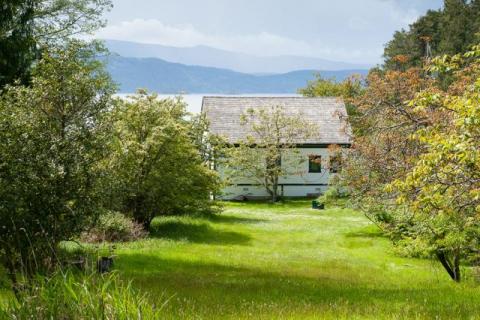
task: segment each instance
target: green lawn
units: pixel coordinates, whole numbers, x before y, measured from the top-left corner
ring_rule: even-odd
[[[400,258],[394,255],[390,243],[360,214],[351,210],[336,208],[323,211],[310,210],[308,201],[292,201],[284,204],[228,203],[222,215],[200,218],[182,217],[162,218],[154,221],[155,232],[151,239],[118,246],[116,265],[123,277],[132,280],[137,288],[149,293],[153,303],[159,305],[169,300],[164,309],[166,319],[330,319],[401,318],[480,319],[480,289],[470,282],[458,285],[451,282],[438,264],[430,261]]]

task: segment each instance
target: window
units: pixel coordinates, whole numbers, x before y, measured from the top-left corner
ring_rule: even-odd
[[[330,156],[329,166],[330,170],[330,173],[337,173],[341,171],[341,167],[342,159],[340,154],[335,154],[337,155]]]
[[[309,173],[321,173],[322,168],[321,163],[321,156],[317,155],[310,155],[309,158]]]

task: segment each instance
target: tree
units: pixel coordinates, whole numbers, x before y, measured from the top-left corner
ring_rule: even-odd
[[[366,92],[355,100],[361,116],[353,119],[353,128],[361,134],[355,136],[353,146],[344,160],[342,171],[339,176],[340,186],[347,188],[351,196],[351,204],[360,209],[390,236],[400,253],[417,256],[433,256],[438,259],[455,282],[460,280],[460,262],[464,259],[478,259],[479,220],[478,215],[478,118],[478,81],[480,73],[479,49],[465,55],[445,56],[433,59],[433,64],[423,69],[409,69],[405,71],[389,71],[368,75]],[[452,79],[447,87],[442,80],[447,76]]]
[[[207,164],[202,161],[200,151],[196,147],[191,135],[192,129],[192,124],[186,120],[185,104],[180,100],[159,100],[156,95],[149,95],[144,91],[140,91],[137,95],[131,97],[127,100],[118,100],[114,113],[114,140],[112,144],[112,155],[110,169],[114,182],[115,198],[118,203],[118,209],[131,215],[148,230],[152,219],[158,215],[192,213],[211,209],[213,203],[210,199],[211,193],[216,191],[218,186],[216,173],[208,168]]]
[[[300,116],[288,115],[281,106],[250,109],[241,117],[242,124],[248,127],[251,134],[243,141],[239,141],[238,146],[230,146],[225,162],[227,173],[233,181],[243,178],[254,181],[264,187],[271,197],[272,202],[276,202],[279,196],[278,191],[279,177],[295,174],[299,164],[305,161],[296,148],[298,143],[312,136],[315,131],[315,126],[311,123],[306,121]]]
[[[97,53],[97,48],[75,41],[60,47],[49,48],[34,69],[30,86],[7,86],[0,100],[0,240],[1,244],[0,255],[2,261],[15,285],[18,271],[29,277],[38,271],[48,271],[57,264],[58,242],[76,237],[96,214],[101,201],[97,183],[102,175],[101,162],[105,155],[105,141],[108,135],[108,124],[104,122],[105,114],[111,106],[111,95],[114,91],[109,77],[94,58]]]
[[[432,56],[447,54],[451,55],[464,52],[470,49],[470,47],[478,42],[480,29],[480,1],[476,0],[471,1],[461,0],[445,0],[443,9],[437,10],[431,10],[421,17],[406,30],[397,31],[391,41],[386,44],[384,52],[385,61],[384,68],[391,70],[397,70],[398,65],[394,58],[398,56],[404,56],[408,58],[407,69],[413,67],[422,67],[423,61],[427,55],[427,43],[431,50]]]
[[[74,35],[89,34],[105,24],[102,18],[103,11],[111,9],[111,0],[8,0],[0,6],[0,89],[5,85],[18,80],[24,84],[28,83],[32,64],[39,59],[43,51],[47,50],[49,46],[67,41]]]
[[[480,64],[476,61],[477,78],[459,95],[440,95],[434,91],[424,91],[410,103],[417,109],[424,110],[434,107],[445,111],[448,117],[416,132],[410,139],[425,145],[425,151],[417,160],[414,166],[405,177],[392,182],[388,189],[392,192],[396,192],[398,205],[403,205],[412,213],[410,219],[414,227],[410,233],[411,241],[421,242],[436,256],[453,280],[459,282],[461,278],[460,264],[463,258],[479,258],[480,236],[480,110],[478,106],[480,100]],[[480,45],[475,50],[463,57],[476,56],[480,58]],[[445,60],[437,59],[435,63],[443,68]]]
[[[438,53],[439,45],[442,38],[441,28],[442,20],[442,11],[429,10],[425,15],[421,17],[409,27],[409,30],[403,30],[395,32],[392,40],[386,44],[384,52],[385,63],[384,68],[390,70],[399,70],[405,67],[403,70],[414,67],[422,67],[424,59],[428,56],[427,47],[427,41],[434,55]],[[402,64],[398,64],[398,57],[404,56],[407,60]]]
[[[352,99],[356,97],[362,93],[364,89],[361,76],[357,75],[354,75],[341,82],[338,82],[334,79],[323,79],[319,73],[314,81],[309,81],[306,87],[299,90],[299,93],[307,97],[336,97],[343,98],[346,103],[347,112],[349,116],[355,115],[357,111],[354,105],[351,103]]]
[[[32,21],[34,14],[34,4],[33,0],[16,0],[7,2],[0,6],[0,89],[7,84],[12,83],[17,80],[27,84],[30,69],[32,61],[36,58],[36,51]]]
[[[371,72],[366,81],[368,85],[363,93],[352,100],[358,111],[357,115],[349,118],[354,132],[352,148],[346,152],[346,156],[342,164],[342,171],[338,178],[339,184],[349,192],[352,204],[355,208],[360,209],[373,221],[382,225],[387,231],[391,231],[390,227],[396,224],[392,213],[395,209],[395,201],[393,196],[385,192],[384,187],[395,179],[404,175],[412,165],[411,160],[418,156],[422,150],[421,146],[404,139],[419,128],[429,124],[425,114],[416,112],[408,105],[408,101],[414,98],[416,93],[431,86],[430,81],[422,77],[421,69],[410,69],[404,72],[400,71]]]
[[[67,40],[73,36],[84,34],[91,34],[92,32],[105,25],[105,21],[102,17],[103,13],[112,8],[112,0],[36,0],[33,19],[35,40],[42,46],[60,42]]]

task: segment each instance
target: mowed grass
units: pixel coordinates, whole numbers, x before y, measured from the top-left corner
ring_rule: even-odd
[[[284,204],[250,203],[227,203],[224,213],[215,216],[158,218],[154,221],[151,239],[118,246],[116,267],[124,278],[132,280],[136,288],[149,294],[153,304],[161,305],[168,300],[163,310],[166,319],[400,319],[406,318],[427,319],[480,319],[480,290],[471,280],[461,284],[454,284],[437,263],[426,260],[401,258],[392,253],[392,246],[370,222],[359,213],[348,209],[333,208],[322,211],[311,210],[309,201],[291,201]]]

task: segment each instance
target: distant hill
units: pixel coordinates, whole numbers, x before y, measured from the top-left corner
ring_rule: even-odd
[[[322,76],[329,78],[333,77],[340,81],[352,74],[357,73],[365,75],[368,71],[359,69],[332,71],[301,70],[282,74],[268,75],[254,75],[217,68],[198,66],[190,66],[154,58],[134,58],[111,55],[107,61],[107,67],[113,78],[120,86],[120,92],[125,93],[135,92],[139,88],[145,88],[160,93],[216,93],[231,94],[254,93],[296,93],[299,88],[305,87],[308,80],[312,80],[318,71]]]
[[[107,40],[105,42],[110,51],[125,57],[148,58],[157,58],[172,62],[180,63],[188,65],[195,65],[220,68],[232,70],[239,72],[254,74],[272,74],[285,73],[297,70],[331,70],[335,71],[357,69],[370,69],[370,65],[352,64],[343,62],[333,61],[309,57],[293,56],[282,56],[262,57],[235,52],[227,51],[205,46],[188,47],[184,48],[166,46],[154,44],[145,44],[125,41]]]

